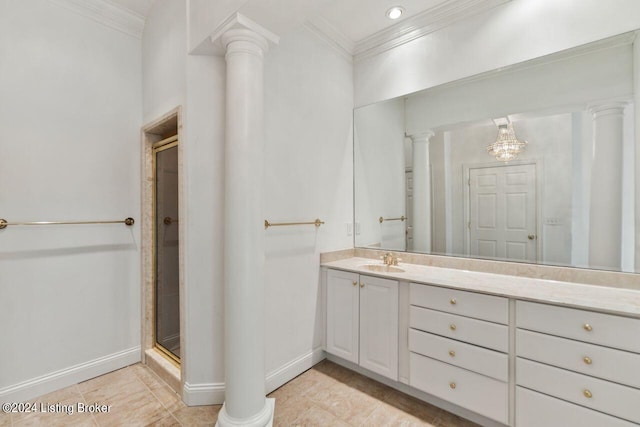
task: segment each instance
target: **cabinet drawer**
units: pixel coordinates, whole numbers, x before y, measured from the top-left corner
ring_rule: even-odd
[[[640,390],[617,384],[524,359],[517,357],[516,366],[516,376],[517,384],[556,397],[636,423],[640,422]]]
[[[626,421],[610,416],[545,395],[517,386],[516,393],[516,427],[532,427],[551,426],[574,427],[632,427],[637,425]]]
[[[503,381],[508,381],[508,356],[505,354],[431,334],[413,329],[409,329],[409,350],[413,352],[479,373]]]
[[[410,285],[410,304],[433,309],[503,324],[508,324],[508,299],[506,298],[427,285],[412,283]]]
[[[460,368],[414,353],[410,353],[410,371],[409,382],[411,386],[505,424],[508,422],[508,384],[503,382]]]
[[[518,328],[516,338],[516,354],[525,358],[564,368],[627,385],[640,388],[640,354],[633,353],[566,339],[524,330]]]
[[[504,352],[508,352],[508,327],[504,325],[483,321],[428,309],[414,306],[410,306],[410,327],[461,341]]]
[[[566,308],[536,303],[517,301],[516,312],[516,321],[517,327],[611,347],[640,353],[640,319],[629,318],[577,309]]]

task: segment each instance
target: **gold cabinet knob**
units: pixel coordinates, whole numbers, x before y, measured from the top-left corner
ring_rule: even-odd
[[[451,306],[452,305],[456,305],[457,303],[456,299],[454,298],[453,297],[450,301]]]
[[[586,389],[583,391],[583,395],[587,398],[592,398],[593,396],[592,392]]]
[[[593,327],[589,324],[587,323],[583,325],[583,329],[588,332],[592,331],[593,329]]]
[[[447,353],[452,357],[455,357],[455,351],[452,350]]]
[[[585,356],[583,359],[584,363],[588,365],[591,365],[592,363],[592,359],[589,357]]]
[[[360,288],[363,288],[365,285],[362,281],[360,284]]]
[[[455,382],[451,382],[449,385],[451,389],[455,389],[456,388],[456,384]]]
[[[352,284],[353,286],[357,286],[358,282],[357,281],[353,281]]]
[[[456,325],[454,324],[450,324],[449,328],[453,331],[457,330],[456,329]]]
[[[529,234],[528,237],[529,240],[533,240],[535,239],[535,235],[533,234]]]

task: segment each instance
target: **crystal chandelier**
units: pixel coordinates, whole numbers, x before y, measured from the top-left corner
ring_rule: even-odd
[[[519,141],[516,137],[512,123],[502,124],[498,126],[498,134],[496,142],[493,143],[487,146],[487,151],[489,155],[493,156],[500,161],[507,162],[515,159],[518,155],[526,149],[527,141]]]

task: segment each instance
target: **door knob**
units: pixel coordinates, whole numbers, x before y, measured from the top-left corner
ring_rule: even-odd
[[[533,234],[529,234],[528,237],[529,240],[533,240],[535,239],[535,235]]]

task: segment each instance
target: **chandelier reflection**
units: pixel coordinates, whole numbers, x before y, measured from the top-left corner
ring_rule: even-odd
[[[516,137],[512,123],[500,124],[498,127],[498,134],[496,142],[489,145],[486,148],[489,155],[494,156],[499,161],[507,162],[516,159],[518,155],[526,149],[527,141],[519,141]]]

